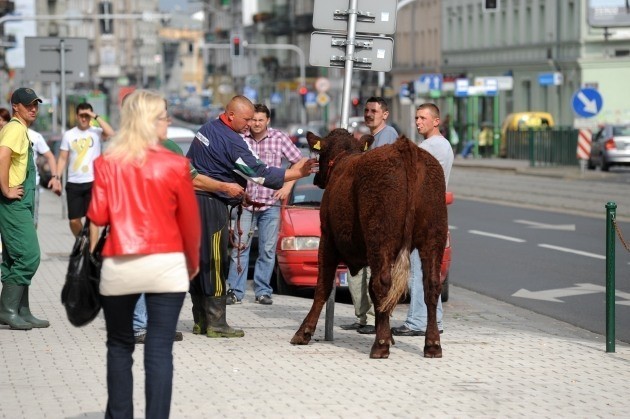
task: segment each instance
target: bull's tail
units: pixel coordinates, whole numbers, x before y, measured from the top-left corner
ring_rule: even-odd
[[[392,284],[386,297],[381,304],[381,311],[390,313],[394,308],[403,295],[407,293],[410,268],[410,256],[415,220],[415,210],[414,201],[416,193],[420,190],[417,165],[418,157],[416,145],[407,139],[401,140],[399,139],[395,144],[403,159],[405,172],[407,176],[407,190],[406,215],[404,223],[401,247],[391,271]]]

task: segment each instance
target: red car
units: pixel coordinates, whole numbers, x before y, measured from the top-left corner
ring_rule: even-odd
[[[275,291],[279,294],[285,294],[295,287],[314,287],[317,281],[318,271],[318,249],[321,232],[320,225],[319,209],[322,197],[324,191],[313,184],[313,175],[297,181],[290,195],[283,201],[280,214],[279,232],[276,253],[275,284]],[[443,258],[441,269],[441,278],[443,282],[442,301],[448,301],[448,277],[451,259],[450,234],[449,235]],[[339,265],[337,272],[337,286],[347,286],[348,269],[343,265]],[[446,197],[447,205],[454,201],[452,192],[447,192]]]

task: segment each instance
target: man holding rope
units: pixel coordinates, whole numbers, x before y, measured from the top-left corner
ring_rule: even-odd
[[[251,239],[256,225],[259,233],[259,255],[255,264],[253,280],[256,304],[269,305],[273,304],[270,280],[274,268],[280,215],[279,201],[288,196],[295,182],[294,180],[285,183],[281,189],[274,190],[253,182],[248,182],[246,192],[248,199],[263,206],[255,207],[251,206],[246,207],[240,220],[240,230],[245,233],[241,236],[241,243],[238,247],[239,240],[238,231],[234,228],[234,241],[237,245],[232,250],[228,280],[227,304],[240,304],[245,295]],[[298,163],[302,158],[300,151],[285,133],[269,127],[270,121],[270,110],[263,104],[256,104],[253,118],[249,124],[249,132],[242,135],[245,141],[256,155],[269,166],[280,167],[283,157],[292,164]]]
[[[239,134],[246,131],[255,114],[254,105],[245,96],[235,96],[227,105],[225,111],[218,119],[209,121],[201,127],[192,143],[187,155],[199,173],[219,181],[228,182],[237,182],[242,186],[246,186],[246,179],[269,188],[280,189],[286,181],[294,180],[309,175],[315,161],[304,158],[288,169],[269,166],[252,153],[251,149]],[[229,268],[228,237],[229,222],[228,205],[235,205],[241,202],[221,192],[209,192],[197,190],[196,194],[201,218],[202,230],[200,272],[191,282],[190,292],[193,304],[193,310],[206,320],[201,330],[205,329],[208,337],[216,338],[221,337],[231,338],[244,336],[244,331],[230,327],[226,320],[226,275]]]

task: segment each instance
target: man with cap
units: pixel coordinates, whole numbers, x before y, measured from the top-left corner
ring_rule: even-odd
[[[48,321],[35,318],[30,312],[29,303],[29,288],[40,263],[40,249],[34,222],[35,166],[32,157],[33,153],[27,130],[37,117],[41,100],[31,88],[18,88],[11,96],[13,115],[12,119],[0,132],[0,232],[2,243],[2,262],[0,266],[2,285],[0,297],[0,324],[9,325],[11,329],[28,330],[32,328],[44,328],[50,326]]]

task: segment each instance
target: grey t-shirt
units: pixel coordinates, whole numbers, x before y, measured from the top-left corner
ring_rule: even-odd
[[[371,149],[382,146],[382,145],[391,144],[395,142],[399,136],[397,132],[392,126],[386,125],[383,129],[373,136],[375,139],[370,148]]]
[[[435,157],[443,168],[446,184],[447,187],[451,169],[453,164],[454,156],[452,148],[448,140],[441,135],[434,135],[420,142],[419,147],[424,149]]]

